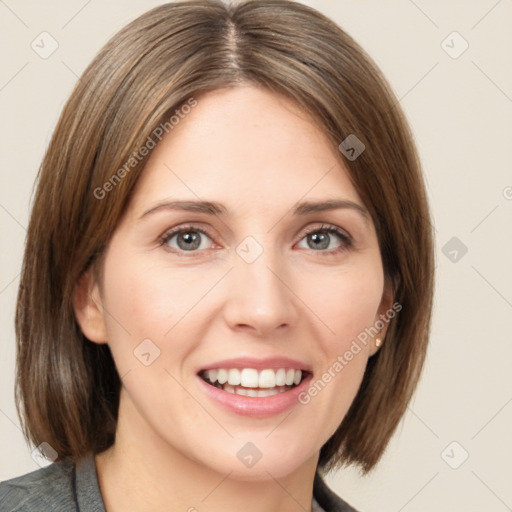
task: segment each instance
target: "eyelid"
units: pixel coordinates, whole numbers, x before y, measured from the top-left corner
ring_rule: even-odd
[[[315,226],[309,226],[302,232],[301,230],[301,240],[305,235],[319,231],[323,231],[324,230],[329,231],[329,230],[337,232],[341,236],[343,236],[352,241],[352,236],[344,229],[340,227],[333,224],[323,222],[321,223],[317,223],[321,226],[313,225]]]
[[[173,237],[178,234],[182,232],[193,231],[199,232],[207,236],[215,243],[213,239],[213,235],[209,231],[209,229],[192,223],[188,223],[171,228],[167,229],[159,238],[160,245],[163,245],[169,241]],[[202,251],[191,251],[191,254],[200,252]],[[186,251],[180,251],[181,253]]]
[[[354,242],[353,238],[348,231],[336,225],[322,222],[320,226],[316,225],[307,227],[305,230],[300,232],[298,243],[306,236],[310,234],[324,231],[330,234],[335,234],[340,238],[341,242],[340,246],[336,248],[328,250],[318,251],[310,250],[314,253],[316,252],[325,257],[333,256],[337,256],[341,253],[354,248]]]

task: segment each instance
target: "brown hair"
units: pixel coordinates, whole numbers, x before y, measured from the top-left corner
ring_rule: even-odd
[[[420,166],[409,129],[396,99],[374,62],[340,27],[314,9],[286,0],[256,0],[227,5],[218,0],[192,0],[162,5],[142,15],[115,35],[103,48],[82,75],[65,106],[41,166],[26,243],[16,315],[17,353],[16,400],[25,436],[36,445],[47,441],[63,457],[79,458],[89,451],[101,452],[114,442],[121,383],[108,347],[87,341],[79,328],[72,307],[73,293],[82,274],[99,260],[129,200],[146,161],[143,157],[127,170],[125,164],[145,144],[156,128],[189,98],[209,90],[250,82],[292,98],[316,120],[336,147],[352,133],[366,145],[365,151],[357,158],[343,161],[358,193],[371,214],[376,227],[385,275],[394,285],[394,298],[403,308],[391,322],[382,349],[370,359],[359,392],[339,428],[321,449],[319,465],[327,470],[341,464],[358,463],[365,472],[377,463],[407,406],[419,378],[428,341],[433,291],[433,245],[429,213]],[[103,200],[99,192],[116,172],[119,178]]]

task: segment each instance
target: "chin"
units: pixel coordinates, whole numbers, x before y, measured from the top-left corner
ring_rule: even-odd
[[[276,436],[275,440],[271,440],[272,435],[267,432],[255,435],[239,436],[227,444],[222,452],[216,447],[214,457],[200,462],[215,471],[225,475],[229,474],[231,479],[250,482],[261,481],[266,481],[272,478],[282,479],[295,472],[308,463],[316,464],[319,450],[314,450],[311,446],[307,447],[297,434],[297,443],[290,443],[290,435],[286,436],[289,442],[284,441],[281,436]]]

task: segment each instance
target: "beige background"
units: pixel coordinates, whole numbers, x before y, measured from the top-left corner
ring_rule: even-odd
[[[492,512],[512,510],[512,389],[511,382],[512,272],[511,268],[512,152],[512,4],[510,0],[452,1],[360,1],[312,0],[305,2],[330,16],[363,45],[388,77],[412,125],[424,165],[437,233],[437,286],[432,338],[426,369],[413,403],[380,465],[369,477],[361,478],[356,471],[347,470],[331,476],[328,482],[346,499],[363,512],[481,511]],[[97,0],[46,1],[0,0],[0,107],[1,111],[0,164],[2,179],[0,194],[1,252],[0,294],[2,335],[0,365],[0,481],[38,468],[19,430],[13,397],[14,355],[13,315],[33,180],[58,115],[80,73],[107,39],[130,20],[161,2],[138,0],[101,2]],[[56,51],[44,60],[30,46],[44,30],[59,43]],[[47,38],[45,48],[52,48]]]

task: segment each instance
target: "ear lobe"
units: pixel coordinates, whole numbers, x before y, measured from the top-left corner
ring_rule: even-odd
[[[380,328],[384,323],[384,325],[377,336],[373,337],[373,343],[370,348],[370,356],[374,355],[384,343],[390,320],[394,315],[390,317],[390,312],[393,312],[394,288],[391,281],[387,278],[385,278],[384,290],[375,321],[374,325],[378,326]]]
[[[77,284],[74,292],[73,301],[73,307],[77,321],[85,337],[93,342],[102,344],[108,341],[107,331],[104,319],[104,312],[98,283],[96,281],[92,267],[87,272],[82,275]]]

